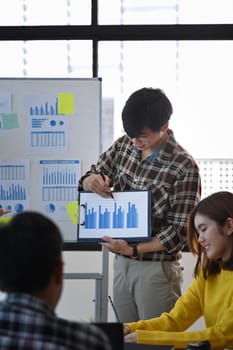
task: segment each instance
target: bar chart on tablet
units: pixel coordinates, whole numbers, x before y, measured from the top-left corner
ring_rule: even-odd
[[[114,228],[112,229],[121,228],[119,229],[128,228],[138,228],[138,223],[139,217],[137,207],[135,203],[128,201],[126,210],[122,205],[119,205],[115,202],[112,209],[107,208],[104,206],[99,205],[97,209],[93,207],[89,208],[87,202],[85,205],[85,222],[84,224],[86,229],[97,228]]]
[[[113,191],[113,197],[105,198],[91,192],[79,192],[79,214],[78,239],[82,240],[97,240],[106,235],[118,238],[126,238],[130,240],[139,240],[148,239],[151,233],[151,196],[150,191],[145,190],[143,191]]]

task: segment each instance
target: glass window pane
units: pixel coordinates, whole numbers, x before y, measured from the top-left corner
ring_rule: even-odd
[[[0,76],[10,77],[13,76],[18,77],[22,76],[29,77],[92,77],[92,41],[43,41],[13,42],[0,42],[0,49],[1,53],[0,58]]]
[[[115,1],[113,0],[99,0],[99,23],[102,24],[159,24],[168,23],[172,24],[176,23],[177,9],[177,0],[161,0],[157,1],[151,0],[130,0]]]
[[[23,60],[23,42],[17,41],[16,42],[12,41],[6,42],[8,41],[0,41],[0,76],[3,77],[16,77],[23,76],[23,69],[24,65]]]
[[[24,11],[23,6],[23,2],[19,0],[8,0],[4,2],[4,7],[2,4],[0,14],[0,20],[1,26],[12,25],[22,25],[24,21],[23,16]]]
[[[136,41],[132,42],[105,42],[99,43],[99,74],[103,79],[103,97],[113,97],[115,114],[114,123],[115,136],[117,136],[122,132],[122,128],[120,114],[126,99],[133,91],[145,86],[159,87],[164,89],[169,96],[175,95],[177,74],[177,46],[176,42],[139,42]]]
[[[180,24],[219,24],[223,23],[228,24],[233,24],[233,0],[179,0],[179,20]]]
[[[223,41],[199,42],[181,42],[179,50],[179,78],[178,82],[176,114],[174,120],[174,124],[177,130],[176,134],[193,153],[199,158],[232,158],[233,140],[232,136],[233,120],[231,111],[233,72],[232,68],[233,54],[233,41]]]
[[[100,43],[99,58],[99,75],[103,80],[103,97],[113,98],[114,104],[114,139],[122,133],[121,111],[126,100],[132,92],[142,87],[161,87],[171,100],[174,108],[174,112],[170,124],[175,133],[177,140],[197,158],[232,158],[233,141],[232,137],[233,119],[231,113],[233,72],[232,68],[233,54],[233,41],[208,41],[178,42],[167,41],[165,42],[118,42],[110,43],[104,42]]]
[[[99,0],[99,23],[102,24],[178,24],[176,23],[185,24],[203,24],[232,23],[233,19],[233,0],[142,0]]]
[[[0,16],[0,21],[1,25],[65,25],[70,24],[89,25],[91,22],[91,0],[42,0],[38,1],[32,0],[9,0],[4,2],[4,6],[1,7]]]

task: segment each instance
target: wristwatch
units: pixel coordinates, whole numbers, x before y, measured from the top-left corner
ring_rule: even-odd
[[[137,248],[137,243],[135,243],[131,244],[131,245],[133,249],[133,254],[131,258],[134,259],[138,259],[139,256]]]

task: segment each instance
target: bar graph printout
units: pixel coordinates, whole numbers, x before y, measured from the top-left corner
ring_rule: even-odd
[[[7,210],[11,210],[13,214],[21,212],[30,208],[29,199],[29,160],[23,160],[21,161],[1,161],[0,164],[0,207]]]
[[[25,97],[28,121],[27,119],[28,135],[28,152],[31,153],[54,153],[58,152],[63,153],[68,150],[69,132],[69,116],[65,114],[61,114],[59,108],[59,95],[47,95],[39,94],[37,95],[31,95]]]
[[[129,191],[113,192],[114,199],[110,198],[104,198],[92,192],[79,192],[79,213],[78,236],[78,241],[100,241],[103,236],[106,235],[116,238],[126,239],[128,241],[139,241],[151,239],[151,192],[146,190],[144,191]]]
[[[78,181],[81,173],[80,160],[54,160],[39,160],[40,180],[41,184],[40,189],[40,207],[42,212],[54,219],[64,221],[70,221],[69,217],[65,207],[69,203],[77,200],[78,195],[77,188]]]

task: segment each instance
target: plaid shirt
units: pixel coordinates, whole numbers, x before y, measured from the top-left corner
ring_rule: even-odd
[[[141,153],[133,144],[129,137],[125,135],[116,140],[110,148],[99,157],[96,167],[92,166],[90,171],[85,174],[80,180],[79,185],[79,190],[82,190],[82,182],[84,178],[90,174],[100,170],[111,179],[114,191],[131,190],[143,190],[147,189],[151,190],[152,198],[152,236],[156,235],[160,242],[167,250],[151,253],[147,253],[141,256],[141,260],[174,260],[181,257],[180,250],[186,245],[186,228],[188,216],[190,212],[200,199],[201,191],[201,181],[198,167],[191,155],[178,144],[174,138],[172,130],[168,129],[168,138],[156,156],[151,156],[145,159],[141,159]]]
[[[55,313],[41,300],[26,294],[18,293],[10,293],[5,300],[0,303],[0,349],[7,350],[57,350],[66,350],[70,349],[83,350],[110,350],[111,348],[106,337],[98,328],[93,325],[69,321],[56,317]]]

